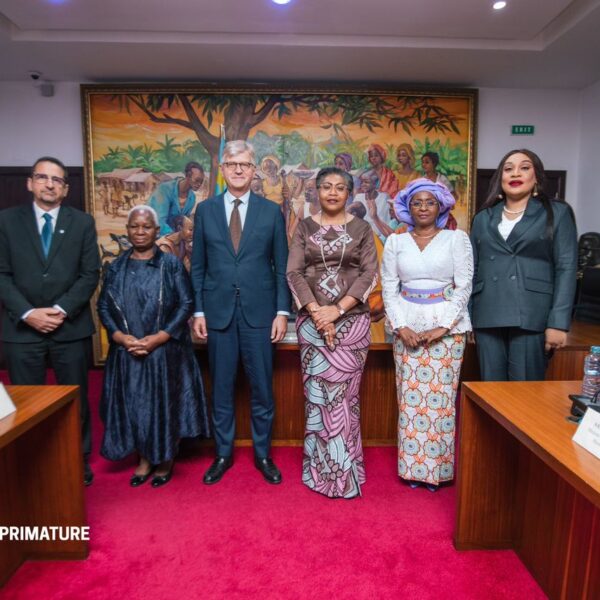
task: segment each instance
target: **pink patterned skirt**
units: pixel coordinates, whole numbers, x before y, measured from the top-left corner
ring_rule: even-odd
[[[340,318],[336,323],[335,349],[329,350],[310,317],[303,315],[299,316],[296,323],[298,342],[300,346],[305,399],[306,424],[304,442],[303,483],[313,490],[329,497],[351,498],[360,495],[360,487],[365,481],[362,444],[360,430],[359,387],[370,343],[370,317],[367,312]]]

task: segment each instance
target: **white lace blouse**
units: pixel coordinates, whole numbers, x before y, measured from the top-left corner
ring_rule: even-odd
[[[393,330],[403,327],[408,327],[417,333],[439,327],[449,328],[449,333],[462,333],[471,331],[471,324],[468,312],[468,303],[472,288],[473,266],[473,252],[468,235],[462,230],[441,230],[421,252],[411,234],[407,233],[390,235],[387,239],[384,250],[381,269],[383,298],[386,314]],[[454,284],[454,292],[449,300],[433,304],[417,304],[404,299],[400,294],[402,286],[413,289],[426,289],[441,288],[449,284]]]

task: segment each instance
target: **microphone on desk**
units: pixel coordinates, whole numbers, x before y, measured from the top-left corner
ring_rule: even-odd
[[[588,408],[600,412],[600,390],[592,397],[576,394],[570,394],[568,399],[572,400],[571,415],[577,419],[571,419],[577,422],[582,418]]]

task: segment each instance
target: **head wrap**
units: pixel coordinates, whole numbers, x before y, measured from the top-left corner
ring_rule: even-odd
[[[273,155],[267,155],[261,160],[260,167],[262,171],[266,173],[264,166],[267,160],[270,160],[275,164],[276,168],[278,174],[281,168],[281,163],[279,159],[275,156]]]
[[[415,156],[414,151],[411,145],[407,143],[402,143],[397,147],[396,151],[397,155],[400,150],[405,150],[406,152],[409,156],[411,165],[414,165],[415,161]]]
[[[402,190],[397,194],[394,200],[394,207],[397,218],[401,222],[407,223],[411,230],[414,226],[414,222],[410,212],[409,203],[413,196],[419,192],[428,192],[433,195],[438,202],[440,207],[439,213],[436,219],[436,226],[442,229],[446,226],[450,211],[454,206],[456,201],[446,186],[440,183],[437,183],[425,178],[421,178],[411,182]]]
[[[339,158],[343,161],[347,171],[350,171],[352,167],[353,161],[352,156],[348,153],[339,153],[335,155],[335,158]]]
[[[368,148],[367,153],[372,150],[374,150],[378,152],[382,157],[382,158],[384,162],[387,158],[387,153],[383,147],[381,145],[374,143],[375,144],[371,144]]]

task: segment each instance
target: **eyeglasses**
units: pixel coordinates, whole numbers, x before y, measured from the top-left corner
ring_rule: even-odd
[[[423,207],[424,206],[428,208],[433,208],[439,204],[436,200],[429,199],[427,200],[423,200],[425,201],[419,200],[411,201],[410,204],[409,204],[411,208],[416,208],[418,209]]]
[[[336,184],[336,185],[329,183],[323,183],[318,186],[319,188],[326,192],[330,192],[333,188],[337,192],[341,194],[345,192],[348,188],[349,187],[344,184]]]
[[[66,179],[61,177],[55,176],[49,176],[45,174],[41,173],[33,173],[32,178],[35,182],[39,183],[46,184],[50,181],[57,186],[62,186],[66,185]]]
[[[229,161],[223,163],[223,166],[229,170],[236,171],[240,168],[242,172],[247,172],[256,166],[252,163],[248,162],[233,162]]]

